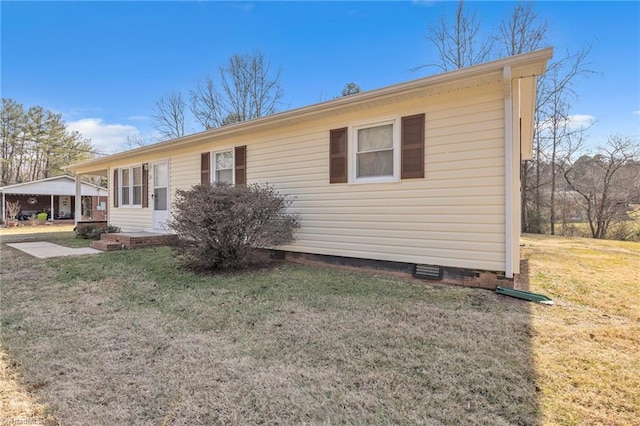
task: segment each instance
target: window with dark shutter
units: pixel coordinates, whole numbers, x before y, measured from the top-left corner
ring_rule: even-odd
[[[342,128],[340,129],[335,129],[330,131],[330,183],[346,183],[348,179],[347,168],[348,160],[347,156],[348,150],[348,128]]]
[[[148,174],[149,164],[147,163],[143,163],[142,166],[142,207],[144,208],[148,207],[148,201],[149,196],[148,191],[148,179],[149,181]]]
[[[211,169],[210,155],[209,151],[201,154],[201,184],[210,184],[211,182],[210,167]]]
[[[119,174],[119,170],[114,168],[113,173],[113,207],[118,207],[119,205],[119,180],[118,178]]]
[[[401,179],[424,178],[424,150],[425,138],[424,134],[425,124],[425,113],[411,116],[402,117],[401,144]]]
[[[239,146],[235,148],[235,185],[240,186],[246,186],[246,146]]]

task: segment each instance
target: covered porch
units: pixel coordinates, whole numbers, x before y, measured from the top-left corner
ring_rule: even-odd
[[[76,226],[75,229],[77,230],[83,227],[91,228],[96,227],[106,227],[109,223],[109,194],[108,183],[106,188],[102,187],[106,197],[105,206],[103,215],[95,215],[87,216],[82,214],[83,210],[82,206],[74,205],[74,222]],[[108,182],[108,171],[105,169],[99,169],[81,173],[76,172],[74,177],[75,187],[75,196],[78,197],[82,193],[84,184],[83,177],[100,177],[104,182]]]
[[[8,219],[27,220],[38,214],[46,214],[46,221],[106,220],[108,205],[108,194],[105,188],[82,181],[78,184],[71,176],[63,175],[34,181],[5,186],[0,188],[1,196],[1,220],[6,223]],[[8,207],[9,203],[18,204],[19,210],[14,218],[9,218]]]

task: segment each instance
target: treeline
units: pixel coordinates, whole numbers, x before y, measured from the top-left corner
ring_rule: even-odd
[[[522,183],[522,232],[565,234],[579,233],[595,238],[640,239],[632,223],[632,204],[640,202],[640,145],[636,139],[615,135],[611,136],[607,142],[595,150],[588,148],[594,144],[588,140],[587,132],[594,122],[581,122],[573,115],[572,104],[578,97],[577,82],[596,73],[590,69],[590,44],[576,50],[554,53],[557,58],[549,62],[545,75],[538,77],[536,107],[533,158],[523,164],[521,171]],[[430,63],[419,68],[431,67],[446,71],[478,64],[492,59],[526,53],[554,43],[548,37],[552,34],[547,19],[538,15],[534,3],[517,3],[495,28],[484,27],[475,10],[468,9],[465,2],[459,1],[452,16],[444,16],[430,27],[426,38],[434,49],[435,55]]]
[[[27,109],[21,104],[11,99],[2,98],[2,103],[0,113],[0,147],[1,151],[0,174],[0,186],[3,186],[56,176],[64,173],[63,166],[94,157],[94,150],[89,140],[83,138],[81,134],[75,131],[69,131],[61,115],[39,106],[32,106]]]
[[[640,218],[640,143],[631,138],[614,135],[608,139],[605,145],[598,148],[592,153],[586,155],[579,143],[574,147],[558,146],[555,160],[551,162],[547,151],[537,150],[534,159],[523,164],[523,193],[522,228],[523,232],[587,236],[602,239],[606,238],[623,240],[640,239],[640,230],[637,223]]]

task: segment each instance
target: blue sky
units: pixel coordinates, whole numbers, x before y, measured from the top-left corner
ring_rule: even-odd
[[[455,2],[62,2],[1,2],[1,94],[27,106],[38,105],[62,113],[70,128],[79,130],[103,152],[111,153],[121,149],[127,135],[139,134],[148,141],[155,138],[151,116],[154,102],[171,90],[189,91],[196,79],[209,73],[215,76],[218,68],[233,54],[261,50],[270,58],[273,66],[281,69],[281,83],[285,91],[280,110],[304,106],[333,98],[338,95],[346,83],[354,81],[366,91],[436,73],[434,68],[412,69],[433,61],[435,51],[425,38],[429,27],[443,15],[452,16],[456,6]],[[591,43],[590,68],[597,73],[579,81],[576,88],[580,98],[573,101],[572,113],[584,120],[596,120],[589,133],[591,145],[603,143],[608,135],[615,133],[640,139],[640,2],[542,2],[536,3],[536,11],[551,24],[547,43],[554,47],[556,58]],[[493,28],[515,5],[511,2],[472,2],[467,3],[487,29]]]

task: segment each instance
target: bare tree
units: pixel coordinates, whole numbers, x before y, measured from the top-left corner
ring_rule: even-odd
[[[141,134],[136,132],[137,133],[128,133],[126,142],[122,146],[124,149],[129,150],[138,148],[149,145],[150,141],[146,140]]]
[[[600,147],[595,156],[582,155],[574,161],[570,158],[566,163],[564,171],[564,176],[569,186],[577,195],[577,200],[586,213],[591,232],[593,238],[603,239],[607,237],[607,233],[611,224],[625,220],[627,216],[627,208],[630,201],[640,196],[640,183],[637,178],[640,174],[640,144],[631,138],[614,135],[609,137],[606,146]]]
[[[197,80],[194,88],[190,90],[190,110],[196,119],[204,129],[208,129],[221,126],[224,120],[223,116],[224,112],[221,96],[211,76],[207,75],[204,78]]]
[[[186,134],[185,119],[185,104],[181,92],[173,91],[157,100],[153,112],[152,116],[155,122],[155,127],[160,133],[162,138],[167,139],[173,139],[182,137]]]
[[[251,54],[236,54],[231,57],[226,67],[220,68],[222,90],[224,97],[225,116],[235,116],[243,121],[271,114],[277,111],[277,105],[283,94],[279,83],[280,73],[279,69],[272,74],[270,62],[261,51],[256,51]]]
[[[566,148],[576,136],[582,138],[585,131],[594,123],[578,126],[572,122],[570,111],[570,102],[577,99],[578,95],[574,89],[578,79],[592,74],[587,63],[590,47],[586,47],[573,54],[568,54],[563,58],[549,65],[547,73],[539,78],[536,120],[536,137],[538,142],[537,149],[544,151],[538,152],[537,160],[542,155],[547,162],[549,168],[548,193],[549,229],[551,234],[555,235],[557,178],[559,171],[559,165],[570,152]],[[541,165],[538,163],[536,179],[536,212],[540,214],[540,206],[539,189],[544,184],[540,180]]]
[[[271,114],[277,111],[278,104],[283,95],[283,91],[280,85],[280,70],[273,71],[270,62],[261,51],[255,51],[249,54],[236,54],[231,57],[226,65],[219,68],[219,83],[209,75],[197,81],[195,87],[189,91],[190,100],[189,108],[198,123],[206,129],[222,126],[256,118]]]
[[[532,51],[542,47],[545,40],[548,29],[548,21],[540,19],[532,3],[518,3],[513,10],[500,24],[496,42],[501,48],[501,56],[512,56]]]
[[[490,58],[493,41],[491,37],[480,37],[481,24],[475,12],[469,13],[464,9],[464,2],[460,0],[457,6],[456,14],[453,22],[449,22],[445,16],[441,17],[438,25],[431,25],[427,40],[431,42],[438,52],[438,62],[427,66],[435,66],[444,71],[462,68],[485,62]]]

